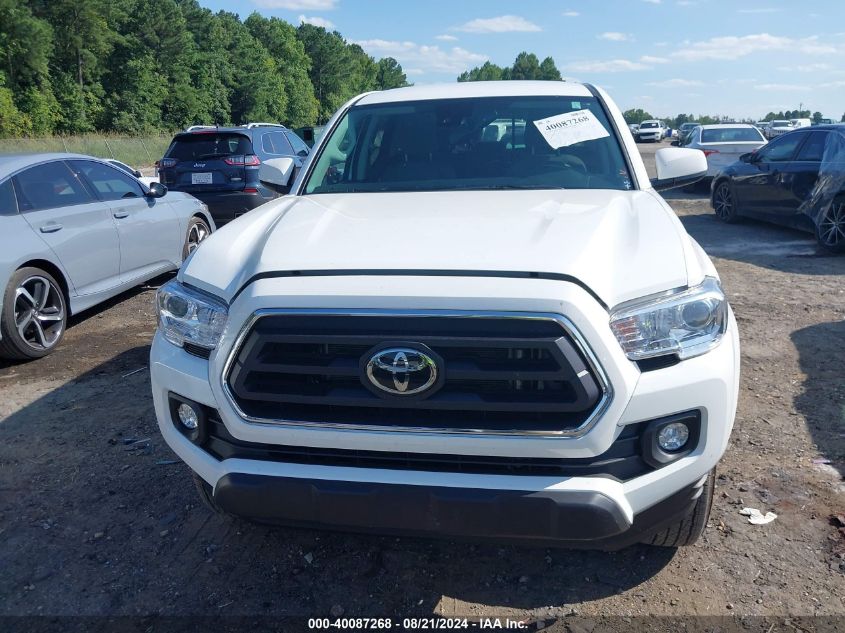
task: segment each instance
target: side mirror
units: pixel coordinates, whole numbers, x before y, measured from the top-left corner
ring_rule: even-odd
[[[139,170],[134,170],[134,172],[133,173],[136,178],[141,178],[143,175],[141,171]]]
[[[703,152],[699,150],[686,148],[666,148],[656,151],[655,156],[657,178],[651,179],[651,185],[657,191],[664,191],[670,189],[689,185],[695,183],[706,175],[708,167],[706,158]]]
[[[294,158],[286,157],[267,159],[262,162],[259,171],[259,180],[280,188],[289,188],[290,186],[294,169]]]
[[[160,198],[165,196],[168,191],[167,187],[159,182],[152,182],[146,195],[151,198]]]
[[[739,161],[746,163],[748,163],[752,162],[752,159],[753,153],[749,152],[750,153],[745,153],[739,156]]]

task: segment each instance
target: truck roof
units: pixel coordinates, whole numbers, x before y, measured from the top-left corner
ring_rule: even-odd
[[[588,98],[592,96],[591,92],[581,83],[565,81],[482,81],[480,82],[461,82],[413,86],[370,93],[365,95],[358,101],[359,105],[441,99],[506,96],[559,96]]]

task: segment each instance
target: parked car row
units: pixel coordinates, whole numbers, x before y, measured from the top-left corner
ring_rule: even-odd
[[[781,135],[755,151],[743,154],[736,161],[720,170],[714,178],[711,189],[711,204],[718,218],[728,223],[736,222],[745,217],[757,218],[813,232],[820,246],[830,252],[845,253],[845,124],[804,126]]]

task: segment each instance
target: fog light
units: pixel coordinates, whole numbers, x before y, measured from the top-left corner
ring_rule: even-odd
[[[663,451],[672,452],[679,450],[685,446],[689,438],[690,434],[689,427],[685,424],[681,422],[673,422],[662,427],[658,434],[658,444]]]
[[[190,430],[194,430],[198,428],[199,424],[199,416],[193,407],[185,403],[178,405],[177,414],[180,421],[184,427]]]

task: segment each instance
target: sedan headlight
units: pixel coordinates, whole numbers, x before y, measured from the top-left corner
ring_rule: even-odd
[[[726,331],[728,319],[728,304],[718,280],[708,276],[701,285],[683,291],[641,301],[625,304],[611,314],[610,326],[621,346],[630,360],[638,360],[676,353],[681,360],[706,353],[717,345]]]
[[[188,343],[212,350],[219,341],[226,325],[228,316],[227,306],[220,300],[212,296],[184,285],[175,279],[160,287],[157,293],[157,304],[160,328],[165,338],[170,342],[180,347]]]

